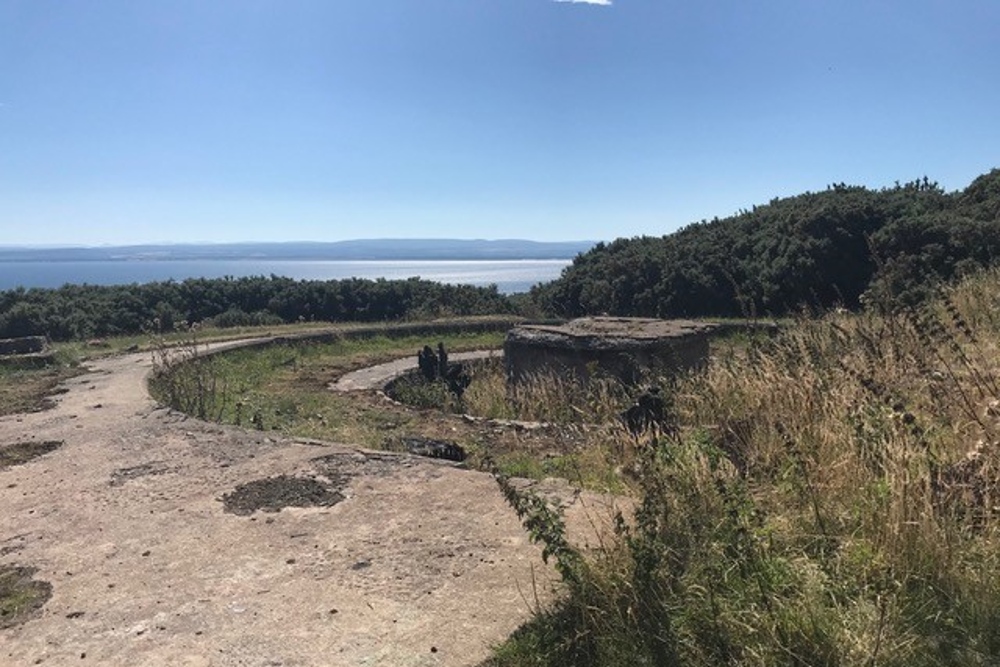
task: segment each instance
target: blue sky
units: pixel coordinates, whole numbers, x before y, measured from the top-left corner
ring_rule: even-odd
[[[994,0],[881,0],[851,1],[761,0],[564,2],[530,0],[0,0],[0,245],[326,240],[390,237],[601,239],[670,232],[686,224],[838,182],[879,187],[927,176],[953,191],[1000,163],[1000,39],[1000,4]]]

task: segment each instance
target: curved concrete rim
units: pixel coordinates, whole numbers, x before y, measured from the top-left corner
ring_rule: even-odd
[[[340,392],[360,391],[381,389],[394,380],[416,370],[418,366],[415,354],[407,357],[350,372],[343,375],[329,385],[330,389]],[[500,348],[490,350],[479,350],[467,352],[449,353],[449,360],[457,362],[479,360],[493,358],[502,358],[503,352]]]

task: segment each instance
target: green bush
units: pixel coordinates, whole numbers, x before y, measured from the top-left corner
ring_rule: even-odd
[[[582,550],[567,542],[561,518],[536,509],[538,502],[503,487],[532,535],[555,557],[566,588],[563,597],[499,649],[492,665],[714,665],[991,665],[1000,657],[1000,346],[997,312],[1000,271],[972,275],[919,310],[880,309],[859,315],[837,314],[802,320],[773,339],[755,340],[740,354],[717,358],[705,372],[683,380],[675,396],[682,428],[675,436],[617,445],[638,447],[630,477],[634,509],[617,517],[615,530],[596,549]]]

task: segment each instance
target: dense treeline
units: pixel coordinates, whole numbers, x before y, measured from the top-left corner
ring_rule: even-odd
[[[606,313],[611,315],[656,317],[778,315],[805,307],[859,306],[864,295],[889,294],[898,303],[920,299],[932,283],[991,263],[1000,256],[1000,169],[976,179],[966,190],[950,194],[926,179],[880,190],[837,184],[824,191],[780,199],[728,218],[699,222],[667,236],[619,239],[578,256],[557,281],[534,288],[531,296],[540,307],[563,316]]]
[[[183,321],[229,326],[302,321],[384,321],[429,317],[524,312],[570,317],[591,314],[663,317],[778,315],[805,307],[859,306],[866,294],[885,304],[884,294],[900,304],[922,298],[933,283],[993,263],[1000,255],[1000,169],[979,177],[966,190],[948,194],[927,179],[880,190],[837,184],[824,191],[778,200],[728,218],[699,222],[667,236],[617,239],[578,256],[557,281],[535,287],[530,294],[508,299],[493,287],[450,286],[418,279],[399,281],[376,280],[304,281],[275,277],[200,279],[120,286],[67,285],[57,289],[19,289],[0,292],[0,337],[44,334],[57,341],[136,333],[158,326],[166,330]]]
[[[234,326],[304,321],[353,321],[374,322],[418,318],[505,313],[512,312],[511,302],[495,288],[447,285],[425,280],[367,280],[301,281],[274,276],[240,278],[196,279],[116,286],[66,285],[57,289],[17,289],[0,292],[0,338],[42,334],[58,341],[138,333],[152,329],[169,330],[182,322]]]

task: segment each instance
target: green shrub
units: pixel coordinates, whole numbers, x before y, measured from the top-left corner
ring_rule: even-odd
[[[599,548],[584,552],[567,543],[559,517],[522,512],[531,503],[514,493],[512,500],[533,535],[553,554],[570,553],[558,561],[566,594],[496,652],[493,665],[982,665],[997,664],[1000,646],[1000,397],[997,313],[1000,272],[969,276],[919,311],[880,310],[859,315],[837,314],[802,320],[774,339],[754,341],[739,354],[717,357],[707,372],[684,379],[675,395],[682,428],[676,437],[639,442],[630,474],[635,509],[618,517],[615,530]]]

